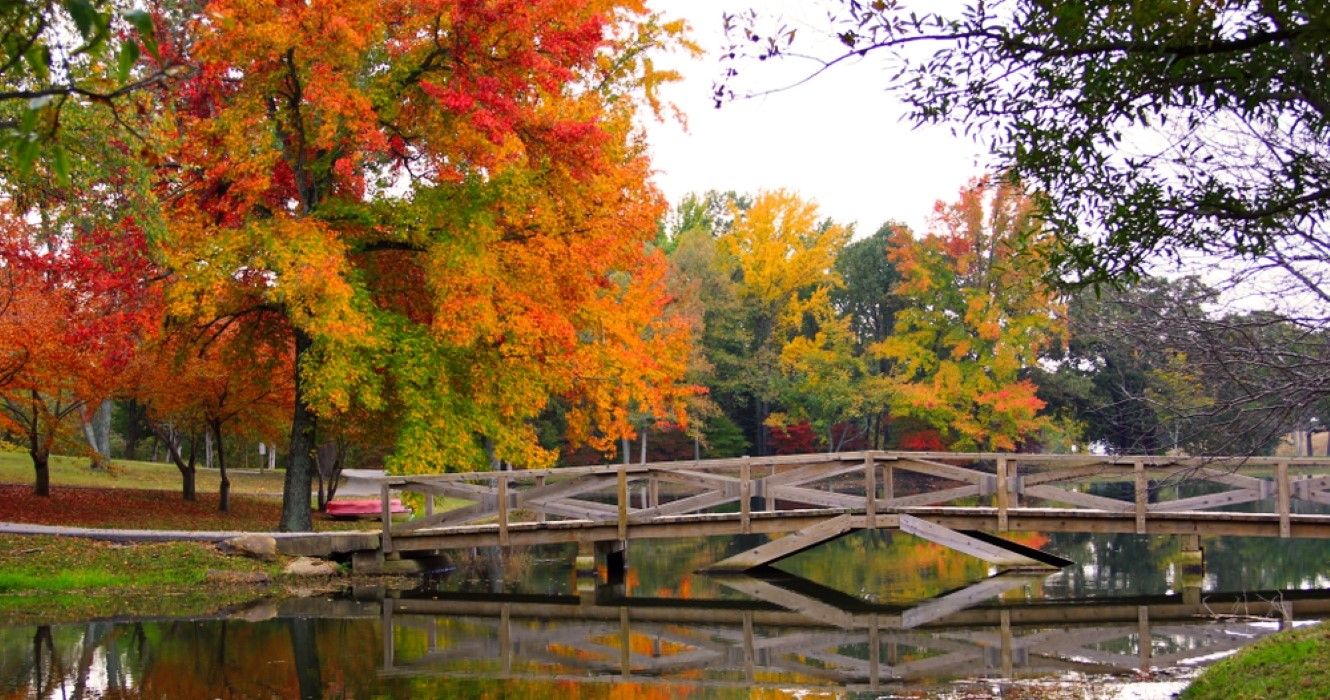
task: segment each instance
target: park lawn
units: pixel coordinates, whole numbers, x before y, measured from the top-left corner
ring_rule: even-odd
[[[184,542],[124,545],[67,537],[0,535],[0,625],[94,618],[112,611],[118,615],[177,615],[208,612],[249,601],[266,593],[264,586],[217,585],[204,581],[207,571],[262,572],[275,579],[280,576],[281,563],[264,563],[241,557],[223,555],[211,544]]]
[[[181,478],[179,471],[173,464],[122,460],[114,460],[112,470],[94,470],[89,467],[89,460],[85,457],[52,456],[50,461],[52,491],[71,486],[142,489],[180,492]],[[229,473],[232,493],[261,494],[280,496],[282,492],[283,472],[276,471]],[[33,484],[34,475],[31,457],[23,452],[0,452],[0,484]],[[217,492],[220,480],[219,470],[197,468],[197,491],[201,493]]]
[[[1205,670],[1183,693],[1182,700],[1263,700],[1267,698],[1319,700],[1330,696],[1330,622],[1277,633],[1245,648]]]

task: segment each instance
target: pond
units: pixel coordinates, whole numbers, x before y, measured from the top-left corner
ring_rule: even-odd
[[[628,552],[629,570],[615,586],[575,576],[570,548],[549,547],[466,559],[458,568],[405,592],[353,589],[341,595],[260,603],[235,614],[199,619],[108,619],[52,626],[0,628],[0,698],[139,698],[688,697],[988,697],[1034,679],[1050,679],[1062,687],[1103,688],[1140,678],[1182,675],[1284,626],[1330,615],[1330,543],[1225,538],[1205,539],[1205,575],[1188,575],[1177,537],[1026,535],[1020,540],[1075,561],[1075,565],[1048,575],[994,574],[985,563],[901,533],[859,532],[792,557],[760,577],[715,577],[693,573],[698,568],[755,544],[752,540],[635,541]]]

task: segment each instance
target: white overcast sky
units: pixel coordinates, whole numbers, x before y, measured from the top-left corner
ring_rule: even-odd
[[[964,137],[954,137],[945,129],[916,130],[900,119],[905,108],[885,90],[886,67],[872,56],[855,65],[841,65],[806,84],[782,93],[728,103],[718,110],[713,107],[712,86],[721,69],[714,54],[723,43],[722,12],[756,7],[798,28],[801,41],[828,29],[822,2],[789,0],[653,0],[649,5],[669,18],[685,17],[693,27],[693,36],[708,54],[695,61],[676,55],[660,62],[683,72],[685,80],[662,91],[688,115],[687,132],[674,122],[647,125],[657,182],[673,205],[690,192],[787,188],[819,203],[821,213],[843,223],[855,223],[858,237],[870,234],[885,220],[903,221],[917,231],[925,230],[935,200],[951,201],[969,179],[980,174],[979,147]],[[741,86],[751,88],[796,81],[811,64],[786,59],[774,67],[745,65]]]

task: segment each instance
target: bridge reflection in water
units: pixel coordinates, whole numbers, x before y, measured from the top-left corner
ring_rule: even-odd
[[[813,688],[872,691],[901,682],[983,677],[1017,677],[1065,673],[1118,674],[1206,662],[1302,619],[1330,616],[1330,591],[1276,591],[1226,595],[1187,590],[1177,595],[1010,603],[995,599],[1001,594],[1038,583],[1044,577],[1010,574],[996,576],[912,606],[872,604],[774,570],[759,575],[719,579],[744,599],[687,600],[623,596],[623,589],[605,585],[579,595],[441,593],[427,597],[387,598],[381,602],[384,676],[393,677],[479,678],[576,682],[635,682],[653,686]]]

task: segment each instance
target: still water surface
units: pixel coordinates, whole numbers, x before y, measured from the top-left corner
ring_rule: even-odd
[[[1184,577],[1176,538],[1078,535],[1026,536],[1021,541],[1074,560],[1076,565],[1047,576],[991,575],[988,565],[901,533],[859,532],[786,560],[768,576],[716,578],[691,572],[756,542],[701,540],[633,543],[623,583],[608,587],[573,575],[569,549],[545,548],[516,552],[502,563],[485,557],[400,595],[360,589],[341,596],[262,605],[234,618],[101,621],[53,626],[0,628],[0,698],[412,698],[416,697],[579,698],[877,697],[940,693],[1007,692],[1009,679],[1055,677],[1092,687],[1110,678],[1155,677],[1202,665],[1295,621],[1330,616],[1330,543],[1247,539],[1205,539],[1205,576]]]

